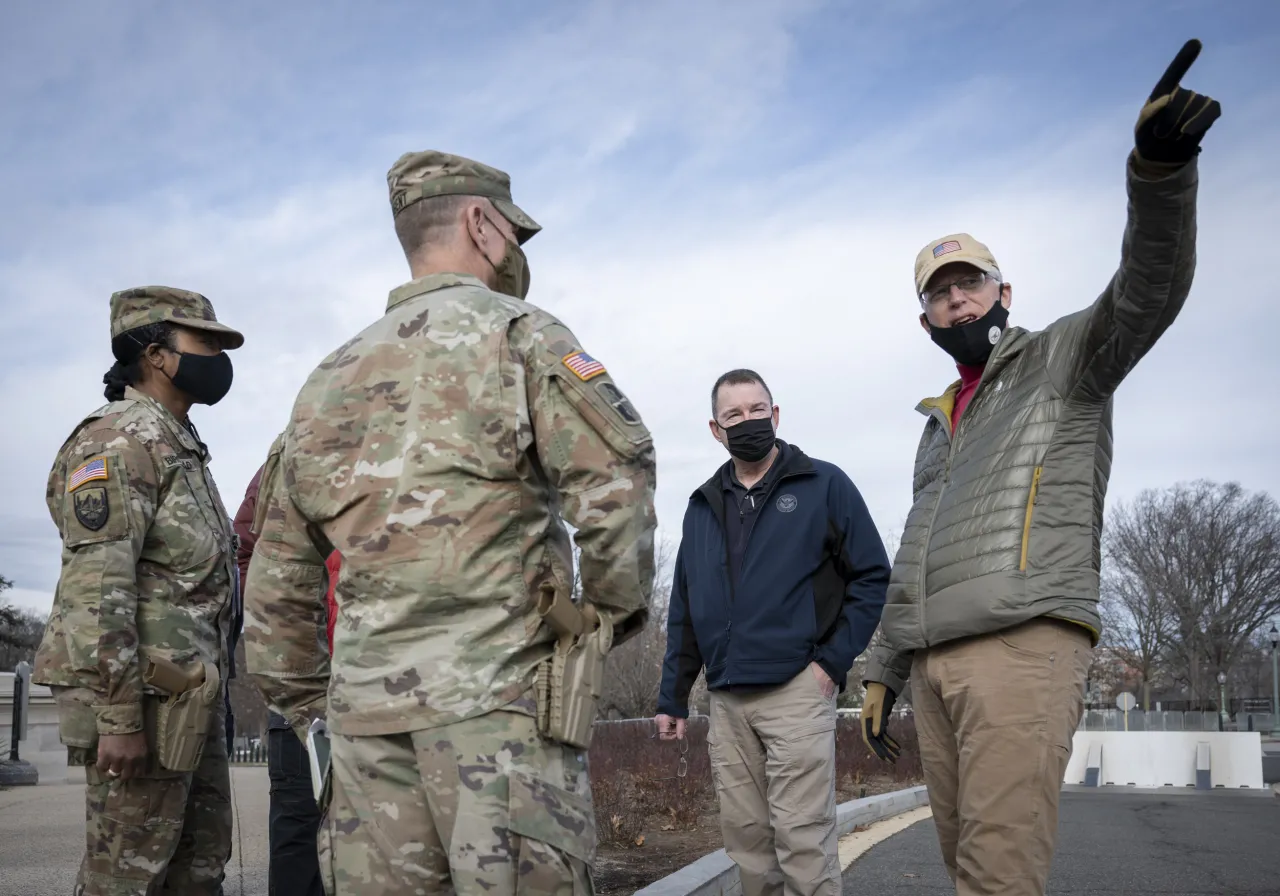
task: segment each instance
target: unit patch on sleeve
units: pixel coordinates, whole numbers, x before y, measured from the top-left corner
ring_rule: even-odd
[[[78,488],[88,482],[99,480],[107,481],[108,477],[107,465],[105,457],[97,457],[85,462],[72,472],[68,479],[67,490],[72,493]]]
[[[638,413],[630,402],[612,382],[604,381],[596,387],[610,407],[629,425],[635,425],[640,423],[641,419]]]
[[[95,532],[101,529],[107,522],[110,516],[109,505],[106,488],[99,486],[75,493],[72,498],[74,511],[77,520],[85,529]]]
[[[582,381],[587,381],[606,372],[605,366],[584,351],[577,351],[565,356],[562,360],[563,364]]]

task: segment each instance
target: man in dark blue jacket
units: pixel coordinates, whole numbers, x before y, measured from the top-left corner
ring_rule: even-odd
[[[843,471],[775,437],[779,412],[763,379],[751,370],[735,370],[721,376],[712,389],[712,435],[726,447],[732,458],[690,497],[674,574],[657,726],[662,739],[683,738],[689,692],[704,666],[711,703],[709,744],[726,853],[738,864],[744,896],[840,893],[840,877],[835,826],[835,699],[858,655],[865,650],[879,622],[891,569],[883,544],[857,488]]]

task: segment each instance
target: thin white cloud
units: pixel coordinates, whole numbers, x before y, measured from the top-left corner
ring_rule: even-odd
[[[912,406],[954,379],[954,369],[916,324],[909,274],[916,250],[935,235],[965,229],[991,244],[1015,288],[1014,322],[1035,328],[1092,300],[1114,272],[1124,223],[1123,166],[1138,98],[1121,97],[1048,131],[1028,117],[1042,100],[1020,88],[1016,74],[980,75],[954,85],[946,109],[920,107],[889,121],[873,119],[836,142],[787,160],[781,148],[822,129],[817,114],[786,109],[786,82],[805,66],[793,29],[814,24],[812,8],[768,3],[726,18],[711,7],[672,19],[659,9],[618,3],[538,26],[518,44],[497,41],[476,70],[385,61],[400,90],[396,123],[364,134],[357,161],[332,159],[317,145],[289,177],[265,186],[246,173],[255,157],[232,154],[215,167],[214,183],[169,178],[109,200],[43,209],[19,253],[0,254],[0,302],[25,362],[0,371],[0,416],[25,423],[0,469],[0,569],[31,596],[51,590],[57,575],[57,540],[43,503],[48,464],[75,421],[101,402],[101,374],[109,364],[106,299],[113,289],[156,281],[204,291],[223,319],[247,332],[231,395],[215,408],[196,408],[192,416],[215,455],[214,472],[231,514],[307,373],[321,357],[382,312],[387,291],[408,276],[392,235],[382,173],[399,152],[431,145],[470,154],[512,171],[517,200],[547,227],[529,246],[535,302],[563,318],[618,379],[653,429],[659,450],[659,525],[676,535],[687,496],[726,456],[706,431],[709,385],[728,367],[752,366],[766,376],[782,409],[782,436],[845,468],[862,490],[881,530],[893,530],[909,507],[912,456],[923,421]],[[1256,404],[1277,366],[1269,358],[1270,273],[1257,261],[1270,256],[1280,198],[1270,167],[1280,148],[1270,97],[1256,93],[1233,102],[1206,142],[1202,179],[1200,270],[1187,310],[1117,396],[1113,499],[1202,474],[1278,491],[1280,477],[1266,461],[1278,427]],[[252,107],[239,90],[261,73],[269,86],[289,81],[286,53],[268,60],[251,54],[231,89],[202,97],[220,110]],[[872,79],[889,46],[904,46],[900,24],[887,13],[858,37],[879,52],[848,63],[849,77]],[[990,153],[941,153],[963,123],[994,105]],[[132,115],[144,98],[173,107],[174,99],[128,76]],[[441,98],[428,74],[447,71],[468,87]],[[218,57],[229,36],[214,27],[194,59]],[[125,125],[106,104],[90,130],[102,134]],[[651,153],[664,145],[680,147],[669,169],[656,164]],[[96,68],[95,96],[111,93],[111,69]],[[56,63],[49,77],[83,78],[83,70]]]

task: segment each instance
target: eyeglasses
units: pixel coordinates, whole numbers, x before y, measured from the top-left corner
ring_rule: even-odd
[[[997,279],[985,272],[975,272],[966,274],[947,282],[936,284],[920,295],[921,299],[930,303],[935,304],[945,301],[950,297],[952,287],[957,286],[965,293],[973,294],[979,291],[984,285],[987,279]]]

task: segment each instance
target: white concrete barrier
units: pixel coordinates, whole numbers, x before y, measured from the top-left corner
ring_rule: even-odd
[[[1203,763],[1204,744],[1207,748],[1209,767],[1209,784],[1213,789],[1263,788],[1261,734],[1256,732],[1114,732],[1078,731],[1074,734],[1072,756],[1066,771],[1065,782],[1073,784],[1095,784],[1087,779],[1091,753],[1096,758],[1100,749],[1100,772],[1095,783],[1099,786],[1172,787],[1196,788],[1197,784],[1197,766]]]

